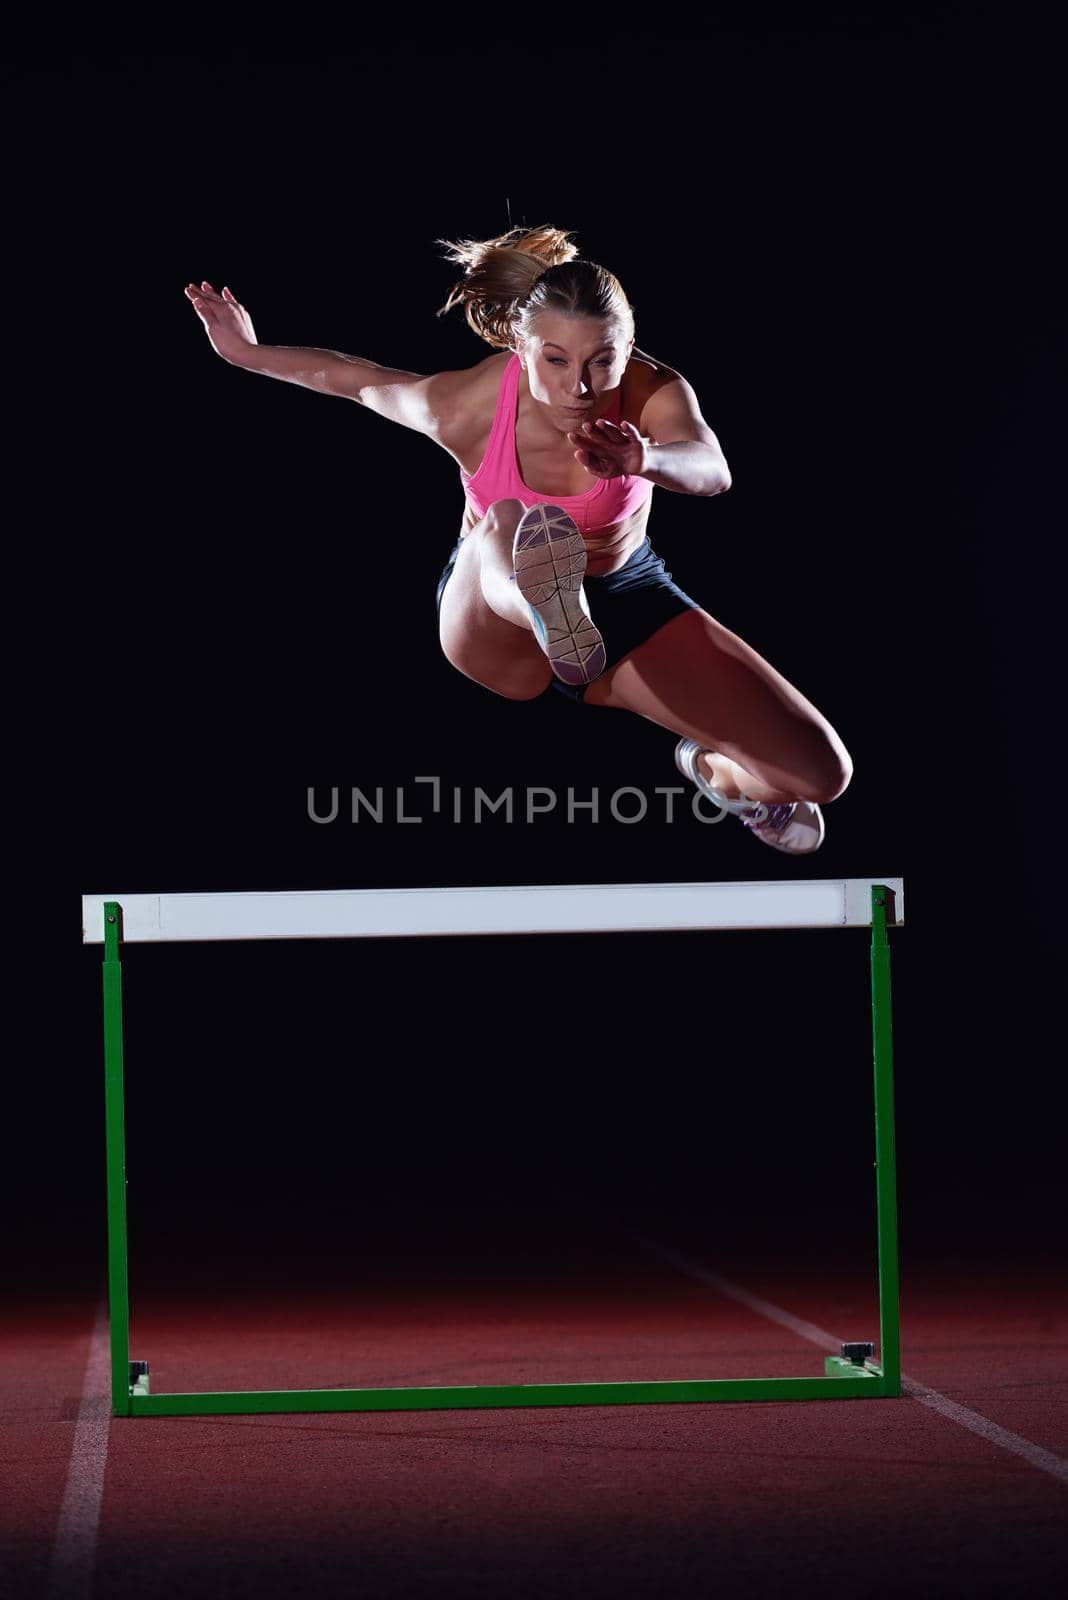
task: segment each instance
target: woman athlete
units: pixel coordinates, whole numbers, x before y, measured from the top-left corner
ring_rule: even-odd
[[[712,496],[730,488],[730,473],[716,437],[703,418],[693,388],[680,373],[634,347],[634,311],[615,276],[578,255],[568,233],[545,226],[517,229],[485,242],[438,240],[465,272],[438,315],[462,303],[469,326],[497,352],[472,367],[424,376],[321,348],[259,345],[248,313],[226,286],[219,295],[207,281],[185,287],[216,352],[232,365],[352,400],[430,438],[458,463],[467,501],[459,535],[438,584],[439,638],[446,659],[467,677],[504,698],[526,701],[553,687],[589,705],[630,710],[677,735],[676,765],[689,780],[766,844],[792,855],[818,850],[825,833],[820,806],[841,796],[853,773],[844,743],[824,716],[767,661],[675,585],[646,536],[653,485],[687,495]]]

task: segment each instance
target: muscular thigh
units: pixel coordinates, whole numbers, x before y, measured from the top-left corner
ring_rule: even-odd
[[[773,782],[828,783],[848,758],[836,732],[814,705],[760,654],[705,611],[692,608],[665,624],[591,685],[585,693],[585,703],[630,710],[722,754]]]
[[[463,540],[451,575],[443,591],[439,615],[439,639],[446,658],[461,673],[494,692],[513,699],[531,699],[542,693],[552,680],[552,669],[530,632],[499,617],[486,603],[481,588],[479,554],[473,536]]]

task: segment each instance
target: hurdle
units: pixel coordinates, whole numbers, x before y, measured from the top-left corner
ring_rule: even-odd
[[[898,1255],[891,1004],[888,928],[904,926],[903,879],[890,878],[772,881],[199,893],[82,895],[83,944],[102,944],[108,1278],[112,1410],[115,1416],[169,1416],[717,1402],[891,1398],[901,1395]],[[121,946],[134,942],[475,937],[525,935],[814,929],[870,928],[879,1348],[870,1340],[853,1340],[825,1359],[823,1373],[795,1377],[317,1389],[153,1394],[148,1360],[130,1360]]]

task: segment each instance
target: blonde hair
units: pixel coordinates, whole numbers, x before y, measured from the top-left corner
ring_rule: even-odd
[[[633,339],[634,311],[616,277],[605,268],[580,257],[569,232],[547,225],[535,228],[515,227],[491,241],[436,240],[450,260],[463,265],[466,271],[436,315],[440,316],[461,303],[469,326],[482,339],[498,349],[513,349],[515,332],[530,335],[537,312],[545,308],[575,317],[588,317],[616,321]]]

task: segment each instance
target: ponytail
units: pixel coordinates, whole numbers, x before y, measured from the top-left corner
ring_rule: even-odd
[[[469,326],[482,339],[499,350],[513,348],[513,331],[519,322],[533,290],[546,270],[577,259],[577,247],[570,242],[570,233],[547,225],[535,228],[514,227],[497,238],[486,241],[460,241],[436,240],[451,260],[465,267],[465,275],[453,288],[445,304],[436,313],[439,317],[461,303]]]

